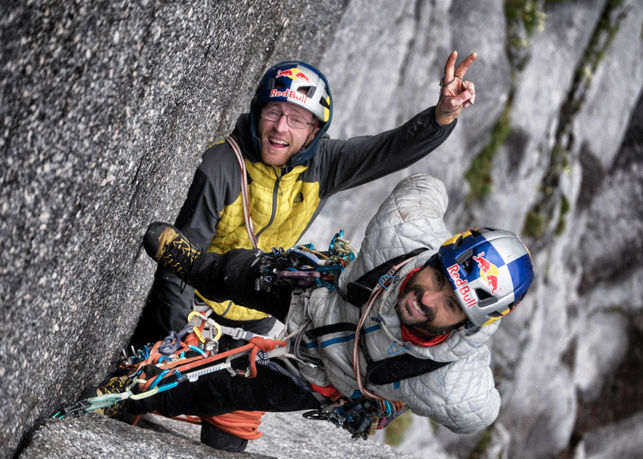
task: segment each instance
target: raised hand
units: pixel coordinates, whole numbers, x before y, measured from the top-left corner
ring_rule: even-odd
[[[458,116],[464,107],[471,105],[475,102],[475,87],[473,82],[465,80],[464,77],[469,68],[477,57],[477,53],[472,53],[468,56],[456,67],[456,63],[458,54],[457,51],[453,51],[448,58],[444,70],[444,75],[440,83],[441,88],[440,97],[436,106],[436,120],[441,125],[446,125],[452,123]]]

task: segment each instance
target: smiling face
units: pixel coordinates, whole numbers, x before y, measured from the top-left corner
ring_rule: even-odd
[[[315,125],[307,124],[301,129],[289,127],[286,116],[282,116],[274,122],[260,116],[258,124],[258,133],[262,144],[261,156],[264,163],[269,165],[282,167],[293,156],[298,153],[300,149],[309,144],[320,129],[317,125],[311,112],[288,102],[269,102],[262,110],[276,111],[288,116],[296,116],[305,119],[307,123],[311,123]]]
[[[451,327],[464,321],[467,317],[459,304],[449,282],[444,273],[430,266],[426,266],[415,274],[409,281],[404,292],[400,297],[396,306],[396,311],[401,322],[405,325],[412,328],[420,336],[429,337],[441,334]]]

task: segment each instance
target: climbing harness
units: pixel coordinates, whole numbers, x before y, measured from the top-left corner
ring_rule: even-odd
[[[361,283],[355,291],[349,286],[349,297],[364,304],[359,324],[339,324],[313,329],[304,327],[278,340],[254,334],[241,328],[228,327],[220,324],[209,317],[210,307],[194,310],[188,316],[188,323],[181,331],[172,332],[163,340],[134,352],[121,361],[119,371],[127,376],[124,390],[82,400],[58,412],[54,417],[61,418],[67,415],[109,408],[126,399],[139,400],[173,388],[185,381],[194,382],[200,377],[213,372],[227,370],[232,374],[252,378],[257,374],[256,364],[261,364],[287,375],[303,390],[312,391],[310,384],[300,377],[291,360],[313,367],[322,363],[301,355],[301,341],[305,333],[310,338],[333,332],[339,325],[355,333],[355,344],[353,350],[353,367],[359,390],[351,397],[330,398],[319,394],[319,399],[325,404],[319,409],[304,413],[305,419],[329,421],[348,431],[354,439],[367,438],[407,410],[404,402],[384,400],[364,387],[360,357],[361,330],[380,294],[387,289],[397,271],[412,258],[413,253],[394,259],[376,273],[377,281],[360,279]],[[274,249],[267,257],[261,258],[255,289],[269,291],[273,286],[284,283],[303,289],[314,286],[333,290],[342,271],[355,258],[356,253],[343,237],[343,230],[333,236],[327,252],[318,252],[312,244],[298,246],[288,250]],[[234,412],[232,418],[222,420],[237,436],[239,428],[246,429],[246,439],[256,439],[260,434],[256,417],[245,416],[243,412]],[[380,374],[373,382],[368,375],[372,373],[369,361],[367,379],[370,383],[388,383],[390,375],[381,364],[374,374]],[[222,351],[221,341],[223,337],[247,341],[246,345]],[[194,416],[180,416],[173,419],[194,423],[200,423],[202,418]],[[409,363],[396,357],[386,362],[401,368]],[[441,364],[434,367],[415,370],[418,374],[438,368]],[[411,376],[401,376],[395,371],[396,380]]]
[[[127,383],[124,391],[117,393],[109,393],[85,399],[63,409],[53,416],[57,419],[73,413],[94,411],[110,407],[126,399],[139,400],[173,388],[185,381],[194,382],[202,376],[216,371],[227,370],[232,374],[252,378],[257,374],[256,363],[265,364],[272,358],[288,355],[288,345],[286,341],[255,335],[240,328],[231,328],[220,325],[200,312],[192,311],[188,318],[188,325],[177,334],[173,333],[167,338],[150,347],[146,345],[134,354],[123,359],[119,365],[119,372],[127,375]],[[220,339],[224,334],[232,337],[245,339],[247,344],[222,352],[218,352]],[[238,369],[237,359],[242,357],[248,357],[248,363],[245,369]],[[180,336],[185,337],[179,341]]]
[[[288,375],[300,386],[310,388],[305,381],[291,371],[271,361],[276,358],[291,359],[302,362],[298,356],[291,352],[295,341],[295,334],[277,339],[255,334],[244,329],[224,326],[209,318],[210,308],[206,311],[193,310],[188,316],[188,324],[181,330],[172,332],[163,340],[134,351],[131,356],[125,355],[119,364],[119,374],[128,376],[121,392],[103,394],[78,401],[54,414],[53,418],[61,418],[69,414],[93,411],[111,407],[126,399],[139,400],[173,388],[185,381],[193,382],[202,376],[216,371],[227,370],[232,374],[252,378],[257,374],[256,364],[264,365]],[[336,279],[344,268],[355,258],[356,254],[340,230],[332,239],[328,252],[317,252],[312,244],[298,246],[287,251],[274,249],[268,266],[264,267],[256,288],[269,289],[271,283],[286,282],[301,286],[316,285],[332,289]],[[220,352],[220,343],[223,336],[236,340],[244,340],[248,344]],[[241,357],[248,360],[247,368],[238,368]]]

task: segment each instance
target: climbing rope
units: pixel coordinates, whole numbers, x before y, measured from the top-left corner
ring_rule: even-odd
[[[241,328],[226,327],[219,324],[202,311],[192,311],[188,316],[188,323],[181,331],[171,333],[163,340],[134,351],[133,356],[126,356],[119,365],[119,372],[127,376],[121,391],[100,395],[82,400],[57,412],[53,417],[60,418],[73,413],[94,411],[109,408],[126,399],[140,400],[173,388],[185,381],[195,382],[201,376],[217,371],[227,370],[232,374],[252,378],[256,377],[258,363],[277,368],[270,360],[276,357],[284,357],[298,359],[296,355],[289,353],[289,345],[287,341],[256,335]],[[268,283],[284,280],[311,283],[332,288],[339,274],[356,255],[349,242],[343,239],[343,230],[333,236],[328,253],[317,252],[312,245],[298,246],[287,251],[273,249],[273,261],[278,261],[283,265],[262,275],[261,282]],[[219,341],[224,335],[245,340],[247,344],[219,353]],[[245,370],[233,369],[232,360],[248,356],[248,365]],[[307,382],[280,366],[280,371],[294,377],[295,382],[304,386]]]
[[[384,401],[386,400],[366,389],[363,383],[362,376],[362,371],[360,355],[359,340],[363,326],[370,316],[370,313],[380,295],[387,289],[395,275],[403,266],[413,259],[409,258],[394,266],[385,274],[381,276],[377,284],[374,288],[366,304],[362,313],[356,329],[352,353],[353,363],[353,371],[358,385],[358,389],[365,395],[373,399]]]
[[[119,370],[126,375],[122,390],[82,400],[56,413],[53,418],[61,418],[69,414],[107,409],[126,399],[139,400],[173,388],[185,381],[194,382],[201,376],[217,371],[226,370],[232,374],[254,379],[257,373],[257,363],[287,375],[304,390],[311,390],[310,385],[294,372],[275,362],[276,357],[290,358],[302,362],[299,352],[301,334],[295,333],[283,340],[256,335],[240,328],[221,326],[204,312],[195,310],[188,315],[186,327],[177,332],[171,332],[164,340],[138,350],[121,362]],[[378,297],[389,285],[400,264],[381,277],[364,309],[357,327],[353,352],[353,367],[361,395],[356,398],[341,397],[318,410],[303,413],[305,418],[326,420],[348,431],[354,439],[367,437],[386,426],[408,408],[403,403],[384,399],[365,389],[362,380],[358,346],[360,331]],[[356,252],[343,237],[343,230],[333,236],[328,252],[318,252],[312,244],[298,246],[287,251],[272,249],[272,265],[259,277],[256,288],[268,290],[277,282],[287,282],[301,287],[318,286],[333,290],[341,272],[356,256]],[[253,440],[262,436],[258,429],[262,412],[236,411],[215,417],[179,416],[172,419],[198,424],[204,420],[227,432],[244,439]],[[219,353],[220,340],[224,336],[245,340],[247,344]],[[245,370],[233,369],[231,360],[248,356],[248,365]]]

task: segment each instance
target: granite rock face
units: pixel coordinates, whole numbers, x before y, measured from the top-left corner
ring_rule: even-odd
[[[94,439],[115,436],[126,446],[130,428],[94,416],[62,422],[66,433],[50,422],[36,427],[58,407],[75,399],[106,376],[136,325],[155,268],[139,247],[148,222],[175,219],[204,147],[228,133],[238,114],[247,109],[255,84],[266,67],[282,59],[298,58],[319,65],[328,76],[335,100],[335,116],[329,133],[340,138],[377,132],[394,127],[437,100],[442,67],[450,50],[480,55],[466,77],[477,84],[477,104],[464,111],[452,136],[440,149],[407,170],[335,197],[302,240],[323,246],[340,226],[357,247],[367,222],[397,181],[410,172],[428,172],[444,180],[450,195],[448,223],[454,231],[474,224],[503,227],[521,233],[532,250],[539,271],[535,286],[516,314],[512,314],[493,339],[494,365],[503,400],[501,416],[489,432],[468,437],[456,436],[416,418],[403,450],[422,456],[420,445],[436,456],[465,455],[487,441],[487,453],[502,451],[512,456],[550,457],[563,453],[605,458],[616,444],[623,456],[640,449],[642,398],[640,386],[643,297],[640,284],[643,182],[642,163],[643,9],[635,0],[533,1],[511,9],[502,2],[404,0],[395,2],[356,0],[294,1],[213,1],[187,5],[176,2],[66,2],[51,0],[3,6],[0,18],[0,152],[0,305],[3,315],[0,346],[0,398],[5,408],[0,425],[0,456],[51,457],[75,450],[79,455],[95,453]],[[77,439],[75,446],[60,439],[58,452],[46,448],[58,435]],[[319,443],[334,436],[319,428]],[[304,423],[294,423],[312,437]]]
[[[144,430],[94,413],[77,417],[69,417],[62,420],[48,420],[34,435],[29,445],[22,452],[21,459],[87,457],[90,451],[92,457],[115,457],[176,458],[207,457],[212,456],[215,450],[199,442],[199,440],[168,432],[156,432],[149,429]],[[251,456],[244,453],[233,453],[216,451],[216,456],[226,458],[269,457],[257,454]],[[87,446],[91,445],[91,451]]]
[[[264,416],[261,430],[263,434],[261,438],[251,442],[245,453],[232,453],[216,450],[200,443],[200,426],[172,420],[154,415],[146,415],[139,423],[144,429],[126,424],[95,414],[71,417],[58,421],[48,420],[35,432],[31,441],[21,454],[21,458],[114,457],[173,458],[211,457],[232,458],[253,458],[276,457],[283,459],[296,459],[304,457],[323,457],[331,459],[340,459],[349,456],[387,459],[394,456],[403,459],[413,459],[412,455],[397,451],[391,447],[374,441],[352,441],[349,434],[326,422],[312,422],[295,413],[269,413]]]

